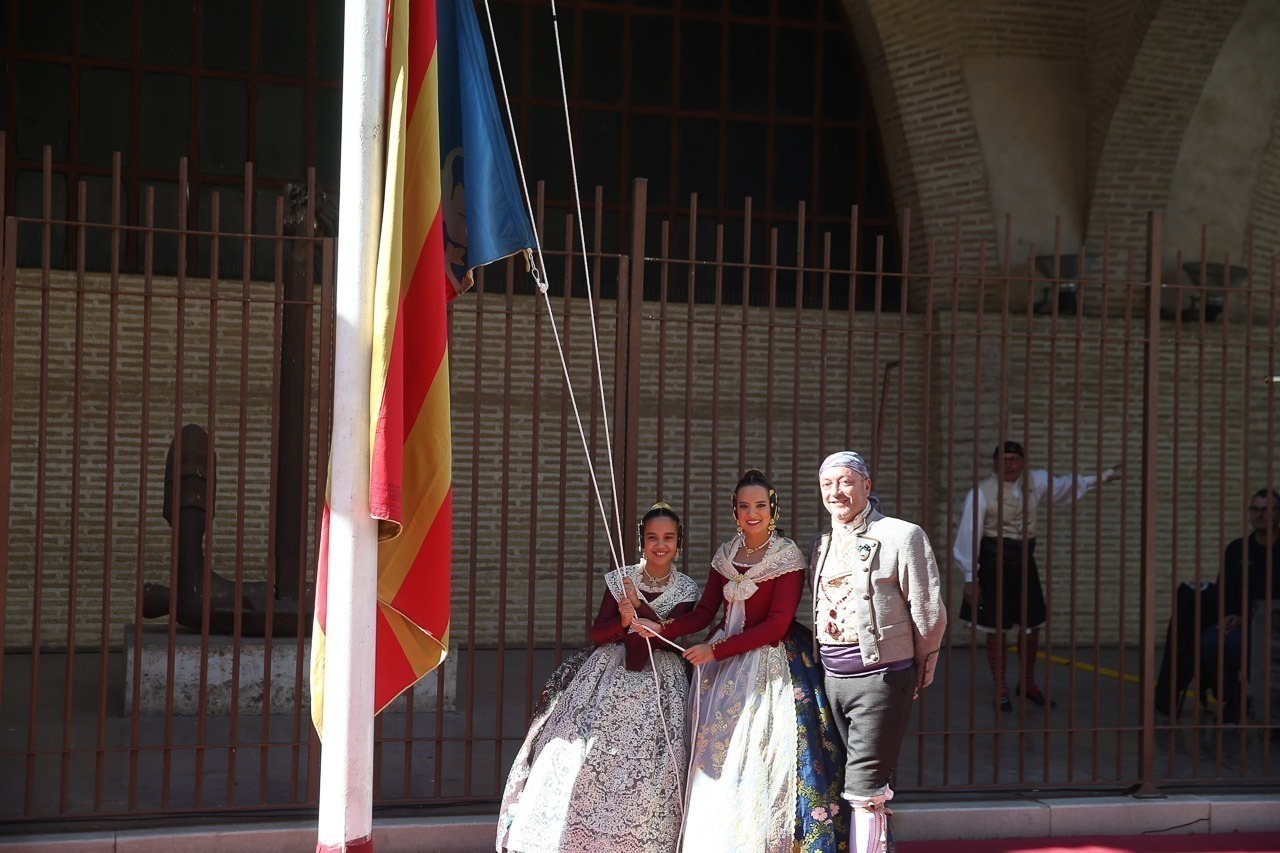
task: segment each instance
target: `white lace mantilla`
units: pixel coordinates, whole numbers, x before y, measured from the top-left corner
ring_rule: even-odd
[[[712,567],[726,579],[723,595],[726,601],[731,603],[744,601],[752,596],[758,589],[758,584],[794,571],[803,570],[806,566],[805,558],[800,550],[792,540],[780,536],[771,542],[763,558],[745,572],[739,572],[731,559],[741,543],[739,536],[721,545],[712,560]]]
[[[697,583],[690,577],[678,571],[673,567],[671,570],[674,576],[661,594],[646,601],[661,619],[666,619],[674,608],[680,603],[698,600],[699,590]],[[605,577],[607,587],[616,600],[621,601],[625,596],[622,582],[624,578],[630,578],[640,589],[641,566],[637,564],[608,572]]]

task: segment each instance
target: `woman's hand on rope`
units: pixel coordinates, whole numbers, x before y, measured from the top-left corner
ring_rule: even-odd
[[[683,657],[691,663],[695,665],[701,665],[713,661],[715,658],[713,650],[711,646],[707,644],[700,644],[689,648],[684,652]]]

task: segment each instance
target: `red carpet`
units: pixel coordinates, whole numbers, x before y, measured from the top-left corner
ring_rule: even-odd
[[[1046,839],[935,840],[929,841],[897,842],[898,853],[1007,853],[1280,853],[1280,833],[1228,833],[1221,834],[1146,835],[1142,836],[1093,836]]]

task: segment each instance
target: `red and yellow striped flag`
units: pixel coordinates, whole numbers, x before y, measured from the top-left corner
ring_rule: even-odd
[[[473,268],[524,251],[535,243],[522,203],[494,94],[479,26],[470,0],[394,0],[390,14],[386,97],[387,163],[375,290],[371,392],[370,513],[380,522],[376,631],[375,711],[379,711],[443,660],[448,650],[451,545],[451,469],[446,301],[468,289]],[[312,658],[312,717],[321,732],[327,585],[328,509],[326,505],[320,545]]]
[[[380,521],[376,638],[375,711],[379,711],[443,660],[448,648],[451,551],[451,471],[449,374],[446,303],[456,292],[447,280],[441,190],[439,111],[439,66],[435,1],[396,0],[392,15],[389,51],[387,180],[376,281],[371,402],[372,464],[370,498],[372,515]]]
[[[430,0],[395,0],[390,19],[387,103],[387,170],[375,288],[371,409],[370,513],[379,520],[378,576],[376,630],[375,711],[379,711],[442,661],[448,649],[451,549],[451,459],[446,302],[456,292],[447,279],[442,217],[435,4]],[[322,731],[327,536],[322,534],[312,657],[312,716],[318,732]]]

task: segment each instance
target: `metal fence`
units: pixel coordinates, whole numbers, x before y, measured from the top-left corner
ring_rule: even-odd
[[[1055,247],[1014,257],[1011,223],[993,243],[955,233],[921,239],[904,216],[895,249],[857,247],[857,210],[846,234],[812,233],[799,207],[794,233],[758,232],[749,201],[737,221],[703,222],[692,197],[686,216],[662,222],[647,214],[643,181],[633,185],[630,255],[601,252],[602,206],[597,193],[583,257],[573,217],[536,205],[552,288],[544,300],[516,262],[492,267],[450,309],[454,468],[453,619],[448,660],[377,721],[375,797],[380,809],[432,805],[493,809],[543,680],[585,637],[611,563],[606,536],[632,550],[635,518],[653,499],[673,502],[686,520],[685,569],[702,583],[713,547],[732,533],[728,492],[745,466],[769,471],[782,495],[785,533],[804,543],[824,526],[814,467],[826,452],[850,446],[868,455],[885,511],[921,523],[934,543],[953,620],[936,682],[918,701],[895,788],[918,791],[1153,788],[1274,783],[1273,615],[1259,604],[1246,625],[1249,715],[1242,725],[1222,719],[1223,676],[1166,689],[1174,715],[1156,716],[1155,671],[1167,645],[1202,671],[1201,626],[1170,628],[1178,584],[1217,579],[1226,543],[1247,531],[1244,508],[1254,490],[1278,484],[1275,412],[1276,260],[1252,247],[1240,264],[1166,249],[1154,214],[1143,246]],[[318,747],[308,723],[305,664],[316,513],[325,485],[333,315],[332,240],[313,234],[314,192],[292,220],[281,200],[274,221],[230,235],[210,230],[135,228],[143,268],[119,268],[120,224],[6,218],[0,328],[0,638],[0,822],[314,809]],[[958,621],[961,581],[950,554],[964,494],[990,471],[990,448],[1007,437],[1024,442],[1031,466],[1087,475],[1122,462],[1126,475],[1070,505],[1042,508],[1038,547],[1049,610],[1035,675],[1058,707],[999,710],[980,635]],[[176,276],[155,276],[149,261],[163,241],[176,253]],[[17,247],[44,246],[40,268],[18,268]],[[607,506],[601,517],[582,446],[588,446]],[[564,347],[574,396],[561,377],[555,335]],[[82,249],[91,234],[109,251],[95,262]],[[66,257],[52,256],[52,229],[64,229]],[[208,276],[187,276],[197,252],[209,260]],[[850,257],[902,258],[856,270]],[[234,281],[219,276],[228,255],[239,257]],[[271,280],[253,277],[270,257]]]

